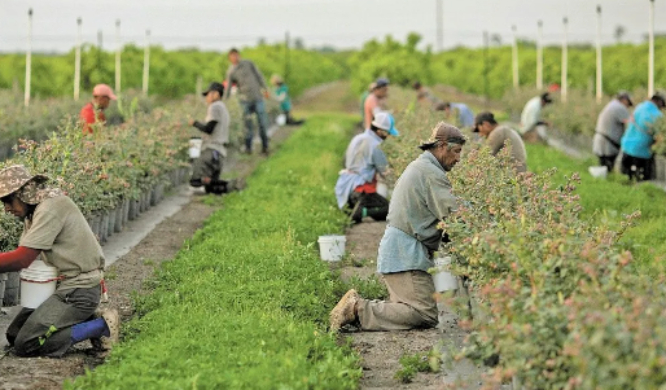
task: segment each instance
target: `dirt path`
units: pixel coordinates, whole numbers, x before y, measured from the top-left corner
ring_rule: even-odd
[[[106,275],[110,302],[101,306],[116,308],[125,322],[135,314],[132,304],[132,296],[137,292],[141,294],[150,292],[152,287],[150,281],[155,270],[163,262],[173,259],[184,243],[202,226],[204,221],[224,202],[204,202],[204,197],[195,195],[181,210],[160,223],[139,243],[106,270]],[[104,362],[90,350],[91,346],[88,342],[76,344],[62,359],[40,358],[18,358],[0,351],[0,389],[40,389],[49,390],[62,388],[63,382],[69,378],[84,374],[86,369],[91,369]],[[241,155],[233,158],[228,162],[225,175],[236,177],[247,177],[265,157]],[[291,127],[284,127],[272,134],[271,140],[274,151],[295,129]],[[0,314],[0,329],[3,335],[0,339],[0,347],[4,346],[4,332],[11,319],[21,308],[13,306],[7,315]]]

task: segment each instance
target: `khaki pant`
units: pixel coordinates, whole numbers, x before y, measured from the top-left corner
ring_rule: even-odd
[[[398,273],[382,274],[390,295],[389,301],[382,301],[361,299],[357,304],[358,316],[363,330],[406,330],[416,328],[432,328],[438,324],[438,310],[433,296],[435,292],[434,284],[431,275],[423,271],[407,271]]]

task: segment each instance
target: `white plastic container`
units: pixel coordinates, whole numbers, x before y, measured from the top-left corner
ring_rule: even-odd
[[[201,153],[202,139],[197,137],[192,137],[189,141],[189,156],[191,159],[195,159],[199,158]]]
[[[451,262],[451,256],[445,256],[445,257],[434,259],[435,266],[438,270],[438,272],[432,275],[435,288],[436,292],[443,292],[457,289],[457,278],[453,274],[443,269],[447,269]]]
[[[376,193],[385,198],[388,198],[389,194],[389,189],[387,184],[382,182],[378,182],[376,188]]]
[[[598,178],[606,178],[608,173],[608,168],[605,166],[592,166],[588,168],[589,172],[593,177]]]
[[[276,118],[276,123],[278,126],[282,126],[286,125],[287,121],[287,118],[285,114],[278,114]]]
[[[42,260],[35,260],[29,267],[21,271],[20,276],[21,281],[20,288],[20,298],[21,306],[28,308],[36,308],[39,306],[55,292],[58,278],[58,272],[57,268],[46,265]]]
[[[320,255],[322,260],[334,262],[341,260],[345,252],[346,237],[339,235],[327,235],[319,237],[318,241],[320,249]]]

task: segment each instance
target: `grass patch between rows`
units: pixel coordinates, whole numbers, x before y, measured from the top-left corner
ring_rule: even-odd
[[[334,206],[333,188],[354,119],[340,114],[310,117],[307,124],[294,133],[273,156],[261,165],[249,180],[246,191],[225,197],[224,207],[210,217],[206,224],[180,252],[174,260],[163,265],[156,275],[156,290],[138,301],[139,319],[132,321],[125,329],[126,338],[113,352],[107,363],[64,387],[72,389],[355,389],[361,373],[356,357],[348,347],[338,345],[336,338],[326,332],[328,310],[334,306],[342,287],[326,264],[319,259],[313,245],[319,235],[341,232],[345,216]]]

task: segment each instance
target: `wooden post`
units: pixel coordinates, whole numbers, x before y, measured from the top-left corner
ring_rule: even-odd
[[[142,89],[144,96],[148,95],[149,78],[150,46],[150,30],[146,30],[145,42],[144,55],[143,78]]]
[[[649,13],[649,48],[648,71],[648,98],[654,95],[655,91],[654,86],[654,0],[650,0]]]
[[[537,58],[536,81],[536,87],[539,91],[543,89],[543,45],[542,41],[543,29],[543,24],[541,20],[539,20],[538,23],[537,51]]]
[[[563,21],[564,33],[562,47],[562,54],[561,77],[561,98],[562,102],[566,102],[567,100],[568,69],[568,18],[564,16]]]
[[[25,89],[24,94],[24,104],[26,107],[29,106],[31,93],[31,55],[32,33],[32,21],[33,11],[31,7],[28,11],[28,34],[27,39],[26,62]]]
[[[514,24],[512,27],[513,36],[512,51],[512,59],[513,81],[513,86],[515,90],[519,90],[519,75],[518,52],[518,46],[516,32],[516,27]]]
[[[601,7],[599,4],[597,7],[597,26],[596,59],[596,101],[599,105],[602,101],[603,90],[602,81],[602,54],[601,31]]]
[[[77,37],[75,53],[75,64],[74,87],[74,100],[78,101],[80,96],[80,88],[81,66],[81,42],[82,24],[82,20],[79,16],[77,19]]]
[[[285,57],[283,81],[288,85],[288,81],[290,77],[290,36],[289,31],[286,31],[285,36]]]
[[[488,110],[489,102],[489,82],[488,78],[489,64],[488,52],[489,44],[489,35],[487,31],[484,31],[483,35],[484,45],[483,55],[484,59],[484,69],[483,73],[484,79],[484,108]]]
[[[116,20],[116,40],[117,46],[115,60],[115,93],[119,95],[121,92],[121,54],[122,46],[120,38],[120,20]]]
[[[436,23],[437,45],[437,51],[440,52],[443,50],[443,0],[436,0]]]

